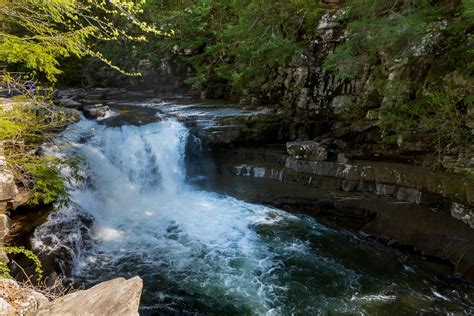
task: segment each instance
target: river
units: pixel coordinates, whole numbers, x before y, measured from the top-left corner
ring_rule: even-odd
[[[351,231],[322,224],[309,215],[295,214],[262,205],[248,203],[230,196],[202,190],[187,182],[185,160],[189,131],[183,124],[170,117],[160,121],[139,125],[109,126],[84,119],[68,128],[63,135],[70,145],[60,155],[78,155],[84,158],[84,180],[71,185],[70,191],[72,203],[52,214],[47,222],[37,229],[34,238],[34,246],[53,248],[64,244],[71,250],[74,281],[79,285],[87,286],[119,276],[130,277],[138,274],[145,283],[140,312],[144,315],[163,314],[202,314],[309,315],[339,313],[393,315],[420,313],[474,313],[473,288],[452,273],[449,267],[409,253],[387,247]]]

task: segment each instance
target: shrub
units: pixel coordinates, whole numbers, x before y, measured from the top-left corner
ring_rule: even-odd
[[[0,251],[4,251],[8,254],[23,254],[34,263],[35,267],[35,271],[37,275],[37,281],[39,282],[42,280],[43,274],[42,264],[40,260],[37,255],[30,250],[26,249],[23,247],[0,247]],[[11,278],[10,270],[7,263],[0,261],[0,278]]]

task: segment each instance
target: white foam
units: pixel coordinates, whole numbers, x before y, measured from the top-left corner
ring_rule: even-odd
[[[189,274],[184,282],[195,291],[207,295],[218,292],[226,292],[229,297],[233,296],[238,300],[243,299],[262,313],[269,309],[267,296],[271,293],[273,284],[256,283],[255,271],[269,272],[280,263],[272,259],[274,254],[261,243],[253,227],[260,225],[271,225],[282,220],[286,213],[262,206],[247,203],[233,198],[195,190],[185,183],[184,155],[188,130],[180,123],[173,120],[141,126],[125,126],[118,128],[107,128],[87,122],[70,132],[68,138],[76,141],[71,150],[85,157],[90,181],[71,189],[71,197],[76,207],[94,216],[94,226],[90,231],[91,239],[97,242],[92,248],[77,256],[76,274],[90,274],[97,269],[108,267],[116,270],[124,258],[140,256],[142,264],[152,265],[167,264],[170,275]],[[58,213],[64,213],[63,217],[67,217],[71,210],[65,209]],[[85,144],[79,141],[84,138],[88,139]]]

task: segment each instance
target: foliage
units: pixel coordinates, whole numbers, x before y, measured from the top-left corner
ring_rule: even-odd
[[[142,42],[147,40],[143,34],[167,35],[148,24],[137,19],[137,15],[143,13],[144,0],[131,1],[123,0],[102,1],[82,0],[0,0],[0,60],[7,69],[21,69],[26,71],[25,75],[16,76],[3,70],[0,74],[0,85],[12,91],[20,91],[23,95],[15,100],[9,99],[10,105],[0,107],[0,142],[8,163],[8,168],[15,173],[17,181],[32,192],[31,204],[59,202],[63,203],[67,201],[67,192],[65,183],[60,171],[63,166],[77,166],[76,160],[66,160],[39,155],[40,146],[45,142],[52,142],[54,133],[64,128],[72,122],[71,115],[54,107],[51,102],[50,94],[45,95],[35,90],[41,83],[30,80],[37,74],[54,83],[61,72],[60,60],[69,57],[79,58],[90,56],[102,61],[111,68],[129,75],[139,75],[135,73],[127,73],[113,63],[93,47],[97,42],[128,41]]]
[[[429,0],[407,0],[397,1],[365,0],[363,5],[357,0],[348,1],[348,13],[345,15],[348,33],[347,40],[341,45],[326,60],[324,65],[326,69],[336,72],[337,76],[341,78],[354,78],[368,65],[375,64],[388,53],[396,58],[407,57],[414,57],[416,49],[422,42],[428,31],[441,27],[438,22],[442,12],[442,8],[432,6]],[[401,56],[411,50],[414,56]]]
[[[48,80],[54,82],[57,75],[61,73],[58,58],[73,56],[80,58],[86,56],[92,56],[100,60],[118,71],[125,72],[110,62],[103,54],[93,49],[91,40],[102,41],[115,41],[121,38],[138,41],[143,41],[147,39],[142,35],[132,35],[127,28],[118,26],[119,22],[133,24],[142,31],[159,35],[163,33],[134,17],[143,12],[144,1],[103,1],[81,0],[0,0],[0,60],[10,65],[20,65],[33,72],[44,74]],[[128,75],[136,75],[134,72]]]
[[[347,35],[344,42],[331,54],[325,60],[323,67],[342,79],[357,79],[370,72],[370,82],[383,106],[380,113],[383,142],[387,144],[397,144],[405,149],[437,153],[436,163],[440,163],[443,155],[456,155],[463,151],[468,158],[474,151],[472,146],[474,139],[469,127],[474,120],[472,112],[467,110],[469,106],[474,74],[474,2],[469,0],[457,1],[402,0],[394,1],[372,0],[347,0],[345,8],[346,12],[341,21],[347,27]],[[356,105],[350,111],[361,119],[367,112],[365,95],[361,95]]]
[[[418,140],[423,140],[423,146],[435,149],[438,155],[438,162],[441,162],[443,154],[449,154],[458,151],[460,147],[468,146],[474,142],[474,137],[466,127],[469,120],[474,121],[474,115],[466,113],[466,108],[469,101],[468,97],[460,98],[460,92],[456,91],[450,86],[446,86],[442,90],[428,91],[424,91],[424,97],[413,102],[396,107],[383,109],[382,112],[384,118],[381,125],[385,135],[385,141],[388,142],[395,137],[398,142],[402,142],[409,143]]]
[[[23,247],[0,247],[0,251],[4,251],[8,254],[23,254],[34,263],[35,267],[35,271],[37,275],[37,281],[40,282],[43,276],[44,271],[43,271],[41,262],[37,255],[30,250],[26,249]],[[10,278],[10,270],[6,262],[0,261],[0,278]]]
[[[64,180],[59,170],[64,166],[77,167],[77,159],[63,159],[43,156],[38,154],[41,145],[46,142],[53,142],[54,133],[66,127],[73,119],[70,115],[51,104],[49,96],[41,94],[37,91],[26,89],[25,84],[8,74],[3,74],[0,78],[4,82],[8,82],[12,89],[22,91],[23,94],[14,98],[0,110],[0,140],[9,168],[15,175],[18,182],[26,189],[31,190],[32,196],[30,203],[35,204],[43,203],[47,204],[56,201],[66,203],[68,196]]]
[[[266,79],[276,68],[283,66],[296,59],[306,49],[301,40],[307,30],[313,29],[323,11],[316,1],[304,0],[277,1],[257,0],[198,0],[196,1],[168,1],[160,5],[156,4],[152,11],[161,13],[156,14],[155,23],[168,32],[175,31],[173,36],[158,44],[158,51],[174,50],[194,66],[196,73],[188,82],[198,85],[220,80],[229,83],[237,91],[249,90],[258,92]]]

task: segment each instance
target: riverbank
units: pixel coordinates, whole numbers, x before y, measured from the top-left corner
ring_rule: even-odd
[[[449,260],[458,272],[473,281],[474,275],[474,235],[474,181],[468,176],[433,171],[428,168],[415,164],[416,158],[401,158],[401,162],[394,162],[396,156],[389,156],[390,152],[381,150],[384,154],[374,155],[373,149],[378,147],[369,143],[366,148],[359,147],[360,141],[351,141],[351,137],[357,139],[370,133],[370,129],[346,130],[343,137],[337,137],[338,130],[317,122],[310,124],[284,111],[267,106],[244,106],[234,104],[193,99],[187,96],[170,99],[151,98],[149,93],[134,93],[113,89],[98,89],[93,91],[69,90],[62,94],[81,104],[92,104],[101,101],[115,113],[112,117],[101,119],[101,124],[112,126],[144,124],[168,117],[184,122],[200,145],[202,149],[195,148],[192,141],[185,151],[189,178],[205,178],[204,182],[196,184],[215,189],[224,183],[219,178],[227,179],[230,193],[234,182],[238,183],[240,177],[248,178],[245,182],[268,180],[282,183],[280,191],[254,192],[252,201],[285,208],[294,211],[303,211],[317,215],[333,216],[339,222],[356,221],[349,226],[361,233],[380,238],[390,244],[399,244],[409,246],[427,255]],[[322,136],[310,141],[287,141],[309,133],[309,126],[319,126]],[[294,184],[303,188],[295,191]],[[306,192],[301,196],[295,192]]]
[[[47,273],[64,274],[81,279],[81,275],[72,269],[80,259],[96,257],[94,252],[88,253],[99,244],[106,246],[117,242],[134,243],[131,233],[138,234],[140,226],[131,225],[129,230],[122,225],[97,230],[107,213],[95,213],[95,209],[135,209],[134,204],[149,197],[130,196],[116,208],[105,203],[130,181],[130,187],[143,186],[143,192],[159,190],[162,182],[174,186],[176,179],[163,177],[162,170],[179,170],[180,177],[186,176],[185,182],[208,191],[231,195],[252,203],[263,204],[297,214],[308,214],[338,231],[348,228],[362,241],[364,251],[383,246],[365,245],[364,237],[371,236],[393,247],[411,246],[423,254],[451,261],[458,272],[468,278],[472,278],[472,257],[473,230],[469,226],[472,181],[466,177],[433,172],[425,168],[388,162],[366,161],[355,159],[349,146],[319,139],[309,142],[287,142],[289,129],[299,123],[288,119],[286,114],[263,106],[242,108],[233,104],[183,98],[164,100],[143,95],[108,97],[102,89],[100,103],[110,109],[106,115],[98,120],[83,119],[73,130],[82,131],[75,147],[79,148],[92,146],[102,138],[90,141],[105,133],[112,145],[119,132],[121,141],[129,142],[127,153],[118,151],[110,147],[102,147],[99,151],[110,148],[111,161],[142,158],[116,179],[122,179],[115,184],[99,177],[101,185],[89,193],[99,206],[86,212],[81,201],[76,199],[70,209],[64,209],[50,216],[47,223],[35,231],[33,245],[46,259],[52,269]],[[159,139],[151,138],[143,148],[134,147],[140,139],[155,135],[164,135]],[[413,256],[418,266],[424,265],[437,264],[429,258]],[[449,269],[437,268],[436,278],[451,278]],[[87,163],[88,168],[100,168],[88,174],[97,175],[106,168],[95,163]],[[156,204],[150,202],[144,216],[153,216]],[[100,266],[106,276],[112,278],[115,274],[107,265]],[[198,205],[212,203],[208,201],[198,200],[189,206],[191,211]],[[190,135],[185,142],[181,136],[173,141],[177,131]],[[147,292],[145,301],[155,300],[153,292]],[[170,226],[158,241],[175,231]],[[191,224],[177,217],[178,227]],[[164,165],[177,159],[183,166]],[[154,274],[158,268],[153,266],[145,271]],[[150,200],[162,199],[157,192]],[[186,129],[174,125],[169,122],[181,123]],[[143,162],[151,169],[141,170]],[[287,234],[286,230],[278,228],[279,234]],[[144,240],[153,240],[158,237],[147,236]],[[156,166],[149,161],[158,161],[163,160]],[[230,206],[218,204],[221,210]],[[95,149],[87,152],[86,156],[95,153]],[[358,256],[350,256],[356,261],[361,260]],[[100,100],[91,98],[91,104]],[[151,148],[155,158],[149,156]],[[454,283],[464,284],[457,279]],[[166,145],[165,140],[174,143]],[[193,302],[189,307],[196,308]],[[69,134],[68,139],[74,141]]]
[[[108,102],[112,115],[99,121],[83,120],[66,131],[65,137],[72,142],[69,152],[84,156],[87,180],[71,188],[72,203],[69,207],[59,209],[34,234],[34,248],[50,254],[66,266],[74,267],[70,271],[76,284],[87,286],[120,275],[139,274],[145,280],[141,312],[145,315],[164,313],[265,313],[271,311],[284,314],[294,311],[370,312],[375,313],[382,310],[425,311],[468,311],[471,305],[471,286],[446,265],[417,254],[388,247],[350,229],[324,221],[319,217],[299,212],[263,201],[230,197],[236,188],[247,194],[261,195],[273,186],[265,182],[259,189],[254,177],[232,177],[250,182],[221,182],[218,189],[200,186],[220,177],[219,173],[198,170],[208,162],[202,155],[209,152],[204,140],[193,133],[198,129],[210,127],[202,131],[218,132],[219,126],[211,128],[221,118],[229,131],[229,119],[233,116],[239,120],[252,118],[250,110],[238,110],[227,104],[192,102],[169,102],[121,100]],[[304,192],[301,188],[280,183],[280,191],[273,191],[272,201]],[[307,191],[315,201],[320,195],[315,191]],[[145,117],[144,112],[151,118],[147,121],[133,120]],[[353,199],[355,208],[362,204]],[[199,125],[192,122],[200,118]],[[446,297],[445,302],[436,295]],[[355,193],[347,192],[353,198]]]

